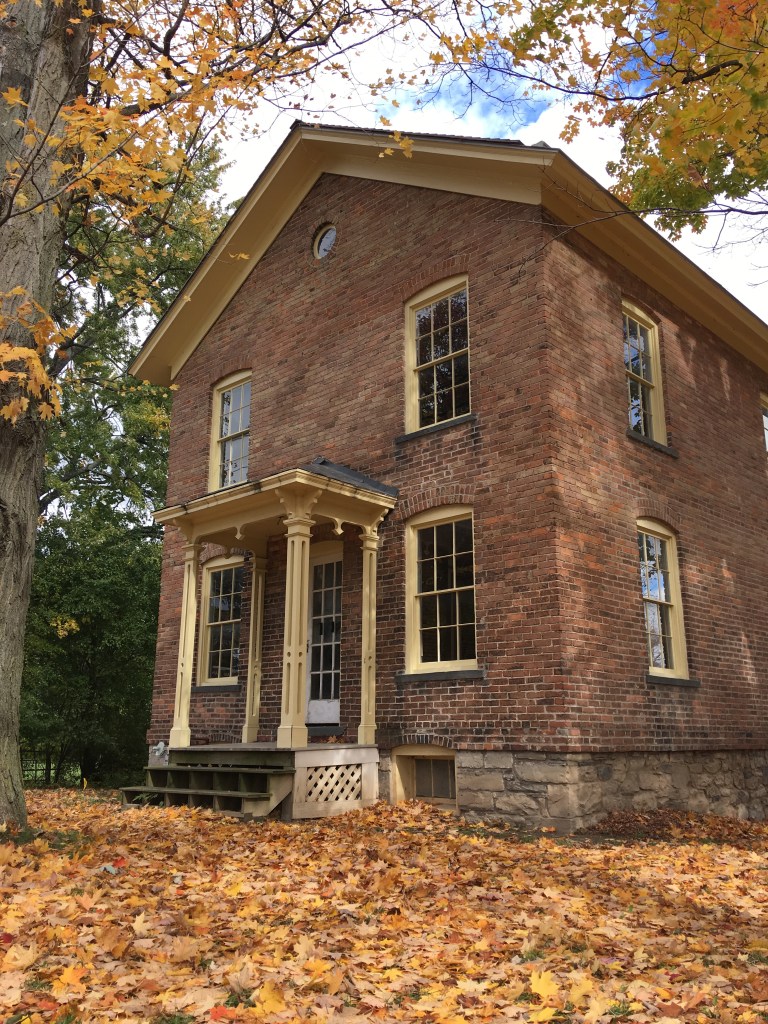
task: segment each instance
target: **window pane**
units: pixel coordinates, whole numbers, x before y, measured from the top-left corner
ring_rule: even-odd
[[[430,334],[432,328],[431,317],[432,307],[428,306],[416,312],[416,331],[417,337]]]
[[[419,338],[417,342],[417,366],[430,362],[432,358],[432,353],[431,338],[428,334],[426,337]]]
[[[469,388],[468,383],[455,388],[455,416],[466,415],[470,410],[470,405]]]
[[[472,519],[465,519],[454,522],[455,540],[455,548],[456,552],[467,552],[471,553],[473,549],[472,538]]]
[[[445,298],[436,302],[433,307],[433,328],[436,332],[441,328],[447,327],[449,323],[449,299]]]
[[[459,628],[460,645],[459,658],[462,660],[469,660],[474,659],[476,655],[475,636],[475,625],[464,625]]]
[[[451,333],[451,347],[454,352],[466,349],[468,342],[468,329],[466,320],[452,325]]]
[[[425,663],[432,663],[438,661],[437,643],[437,629],[424,629],[421,634],[421,660]]]
[[[454,564],[452,555],[447,557],[436,559],[436,590],[446,590],[454,587]]]
[[[420,599],[421,619],[421,628],[427,628],[435,627],[437,624],[437,596],[426,596]]]
[[[436,421],[441,423],[445,420],[453,418],[453,409],[452,394],[450,390],[438,392],[435,397],[435,403],[436,407],[435,411]]]
[[[415,774],[415,796],[430,798],[433,796],[431,761],[425,758],[416,758],[414,762]]]
[[[438,557],[452,555],[454,550],[454,542],[453,537],[454,523],[446,523],[435,527],[436,549],[436,553]]]
[[[465,288],[460,291],[454,294],[451,298],[451,319],[453,322],[467,318],[467,292]]]
[[[457,595],[452,591],[448,593],[442,593],[438,595],[438,609],[439,625],[444,626],[456,624],[457,618]]]
[[[474,623],[474,591],[471,589],[459,591],[458,598],[459,620],[462,623]]]
[[[439,631],[440,661],[453,661],[458,660],[457,641],[457,631],[453,626],[441,627]]]
[[[435,331],[434,335],[433,354],[433,359],[439,359],[450,355],[450,342],[449,329],[446,327]]]

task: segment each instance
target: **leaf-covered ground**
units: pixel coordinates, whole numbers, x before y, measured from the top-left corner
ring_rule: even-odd
[[[567,840],[541,837],[529,842],[494,829],[468,825],[423,805],[380,806],[365,812],[317,823],[237,822],[202,811],[120,808],[86,793],[36,792],[29,799],[34,840],[16,844],[0,834],[0,1023],[151,1022],[162,1024],[226,1021],[293,1022],[537,1022],[768,1022],[768,826],[668,814],[616,816],[603,834]]]

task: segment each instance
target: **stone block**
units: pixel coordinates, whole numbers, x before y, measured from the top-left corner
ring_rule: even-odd
[[[488,752],[484,754],[484,765],[487,768],[500,769],[504,770],[512,768],[515,762],[515,755],[511,752],[499,751],[501,752]]]
[[[461,771],[458,773],[458,782],[463,793],[474,791],[490,791],[503,792],[505,788],[503,776],[498,772],[485,772]]]
[[[527,794],[519,793],[507,793],[496,798],[495,806],[497,811],[515,817],[538,819],[546,814],[546,810],[542,803]]]
[[[515,774],[521,781],[544,783],[565,783],[569,782],[570,770],[566,763],[553,761],[525,760],[518,758],[515,768]]]
[[[457,751],[455,757],[455,761],[457,769],[482,769],[484,766],[484,754],[481,752],[461,751]]]
[[[495,809],[495,794],[490,791],[474,791],[468,792],[461,788],[459,793],[462,809],[462,811],[490,811]]]

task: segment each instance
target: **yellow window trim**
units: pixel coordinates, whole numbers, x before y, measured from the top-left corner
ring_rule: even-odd
[[[214,686],[232,685],[238,681],[238,676],[219,677],[209,678],[207,673],[209,650],[209,637],[208,606],[210,595],[210,582],[213,573],[228,568],[234,568],[244,565],[244,560],[242,556],[220,556],[207,561],[203,568],[203,575],[201,600],[199,650],[197,670],[197,685]],[[242,617],[240,622],[242,630]],[[242,645],[242,634],[240,638]]]
[[[210,431],[209,454],[209,471],[208,488],[209,492],[227,489],[220,484],[221,452],[219,429],[221,410],[222,397],[225,392],[252,379],[252,374],[250,370],[243,370],[228,376],[217,383],[213,391]]]
[[[415,798],[415,759],[445,760],[453,762],[455,771],[455,751],[432,744],[408,744],[394,748],[391,753],[390,798],[395,803]],[[458,800],[446,798],[432,801],[437,805],[447,807],[456,806]],[[458,797],[458,784],[456,790]]]
[[[476,669],[478,665],[477,658],[452,661],[432,662],[420,662],[420,641],[417,603],[418,587],[418,531],[425,527],[436,526],[470,518],[473,529],[473,561],[474,559],[474,523],[472,507],[463,505],[448,505],[427,510],[412,517],[406,524],[406,670],[410,673],[425,673],[466,669]],[[475,628],[476,624],[476,593],[475,595]],[[473,588],[477,587],[473,575]]]
[[[670,609],[670,625],[673,668],[660,668],[649,663],[648,671],[653,675],[685,679],[689,677],[679,566],[676,536],[669,528],[657,520],[641,518],[637,520],[637,531],[662,540],[667,543],[667,563],[672,602]],[[643,608],[643,625],[645,642],[647,647],[647,639],[645,621],[645,608]]]
[[[658,324],[650,318],[642,309],[626,299],[622,304],[622,319],[625,314],[635,320],[648,331],[649,349],[652,377],[650,392],[650,400],[653,432],[648,439],[667,445],[667,437],[659,338]]]
[[[416,316],[419,310],[462,289],[467,290],[467,304],[469,308],[469,295],[468,278],[465,273],[437,282],[418,292],[406,303],[405,320],[405,429],[408,434],[422,429],[419,421],[418,382],[416,368]],[[469,370],[469,398],[471,410],[471,347],[468,354]],[[450,423],[450,419],[440,422]]]

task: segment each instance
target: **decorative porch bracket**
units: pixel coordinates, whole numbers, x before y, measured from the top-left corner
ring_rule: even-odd
[[[200,545],[196,542],[186,542],[184,549],[184,568],[180,630],[180,636],[173,725],[170,733],[169,744],[172,748],[189,746],[191,737],[189,723],[189,719],[197,612],[197,576]]]

